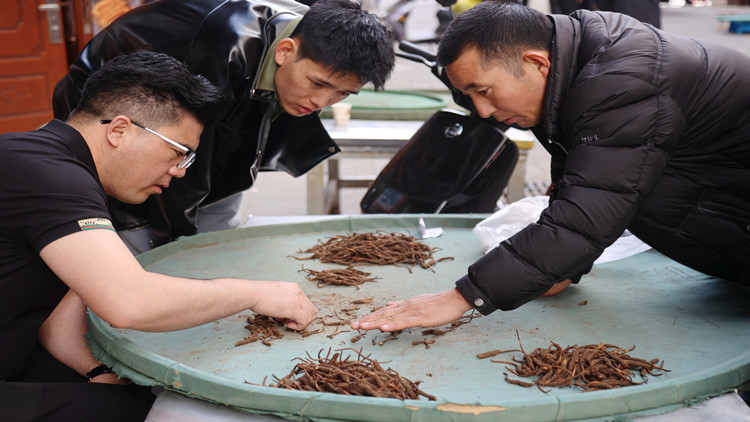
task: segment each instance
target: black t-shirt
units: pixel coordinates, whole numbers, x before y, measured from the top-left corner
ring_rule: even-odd
[[[80,133],[62,121],[54,120],[37,131],[0,135],[0,379],[8,377],[25,366],[35,345],[38,329],[68,290],[67,286],[51,271],[39,256],[39,252],[48,244],[62,237],[79,231],[104,225],[110,221],[106,195],[99,180],[90,150]]]

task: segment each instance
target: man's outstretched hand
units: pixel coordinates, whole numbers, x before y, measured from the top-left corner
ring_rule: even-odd
[[[412,327],[433,327],[452,322],[458,319],[472,307],[455,288],[438,293],[421,295],[402,301],[387,303],[385,307],[381,308],[357,321],[351,322],[351,329],[366,330],[379,329],[383,331],[395,331]]]

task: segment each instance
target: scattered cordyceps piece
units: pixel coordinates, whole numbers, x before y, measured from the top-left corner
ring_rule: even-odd
[[[393,331],[388,334],[385,335],[389,336],[386,339],[379,341],[375,338],[372,339],[372,345],[375,346],[377,345],[382,346],[390,341],[392,341],[398,339],[398,335],[402,333],[404,331],[402,330],[395,330],[397,331]]]
[[[235,346],[240,346],[260,340],[264,345],[269,346],[271,345],[271,340],[282,338],[284,336],[278,329],[279,324],[270,317],[262,315],[257,315],[253,318],[247,317],[248,324],[244,327],[251,331],[251,335],[235,343]]]
[[[438,336],[443,335],[449,332],[454,330],[460,326],[466,324],[470,322],[475,318],[481,317],[482,316],[475,311],[472,311],[469,315],[465,315],[454,321],[449,324],[444,329],[436,328],[430,328],[422,331],[421,333],[424,335],[429,335]]]
[[[369,277],[371,273],[360,271],[350,267],[342,269],[333,269],[318,271],[304,268],[301,270],[306,272],[305,278],[312,282],[316,282],[319,288],[329,285],[334,285],[355,286],[358,290],[360,285],[366,282],[370,282],[375,281],[379,277]]]
[[[325,242],[298,253],[311,253],[311,256],[303,258],[295,257],[302,260],[317,259],[325,263],[335,263],[345,265],[356,265],[365,264],[405,266],[411,271],[412,266],[418,265],[429,270],[438,262],[454,258],[446,257],[435,260],[433,256],[433,248],[416,240],[413,236],[395,232],[393,233],[369,232],[367,233],[356,233],[331,237]]]
[[[350,301],[351,304],[367,304],[371,303],[373,299],[372,297],[367,297],[369,298],[358,299]]]
[[[414,346],[422,344],[424,345],[426,349],[429,349],[431,344],[435,344],[435,340],[429,340],[425,339],[423,340],[417,341],[413,341],[412,344]]]
[[[513,362],[492,360],[492,362],[513,365],[513,369],[506,367],[510,372],[521,377],[539,377],[531,383],[509,378],[508,373],[504,374],[507,382],[526,387],[537,386],[541,391],[546,392],[542,387],[562,387],[577,386],[587,391],[616,388],[647,383],[647,375],[660,376],[653,371],[670,371],[657,364],[659,359],[646,360],[629,356],[628,353],[635,349],[634,345],[630,350],[609,344],[562,347],[553,341],[548,349],[538,348],[526,355],[521,344],[521,352],[525,355],[519,360],[513,357]],[[640,374],[643,381],[639,382],[633,379],[634,373]]]
[[[510,352],[520,352],[520,350],[514,349],[510,350],[494,350],[482,353],[475,355],[480,359],[484,359],[496,356],[500,354],[502,354]]]
[[[357,396],[369,396],[386,398],[409,399],[418,399],[422,396],[430,400],[437,400],[434,396],[428,394],[418,389],[419,381],[415,382],[406,379],[390,368],[384,370],[379,362],[363,354],[355,349],[342,349],[331,355],[330,348],[325,356],[321,356],[323,351],[319,351],[317,359],[312,358],[308,353],[306,358],[294,358],[300,361],[287,376],[280,379],[274,376],[276,384],[270,383],[270,387],[304,391],[315,391]],[[352,350],[356,355],[356,359],[351,359],[351,354],[344,358],[341,352],[345,350]]]

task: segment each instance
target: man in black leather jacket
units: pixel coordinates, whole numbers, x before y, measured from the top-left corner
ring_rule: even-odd
[[[225,108],[218,123],[205,128],[196,160],[186,176],[142,205],[126,205],[113,200],[112,211],[116,227],[133,252],[138,252],[196,232],[236,227],[240,222],[236,216],[241,192],[252,186],[259,170],[285,171],[297,178],[339,150],[320,122],[317,111],[358,92],[366,82],[381,90],[392,70],[395,58],[389,30],[379,19],[349,0],[320,0],[311,8],[290,0],[257,1],[195,0],[163,0],[137,8],[119,18],[88,43],[55,90],[53,103],[56,117],[65,120],[77,104],[83,83],[91,73],[112,57],[140,49],[154,50],[168,54],[186,63],[193,72],[203,75],[220,88],[225,96]],[[228,206],[228,216],[208,221],[209,210],[218,209],[225,214]]]
[[[626,229],[669,258],[709,275],[745,284],[750,282],[750,147],[750,57],[727,47],[666,33],[623,14],[580,10],[570,15],[546,15],[512,3],[484,2],[457,18],[444,34],[438,49],[438,60],[456,89],[470,96],[479,114],[507,124],[531,129],[551,155],[551,179],[554,186],[549,204],[536,223],[530,224],[471,265],[454,289],[394,303],[352,324],[355,329],[397,330],[414,326],[436,326],[454,320],[472,308],[484,314],[516,308],[548,292],[557,292],[586,273],[595,261]]]

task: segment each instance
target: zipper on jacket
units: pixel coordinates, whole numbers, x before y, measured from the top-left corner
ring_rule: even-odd
[[[568,153],[568,152],[564,145],[559,142],[555,141],[553,141],[551,136],[548,136],[547,140],[548,144],[552,145],[553,144],[558,146],[563,152],[567,157]]]

